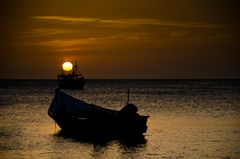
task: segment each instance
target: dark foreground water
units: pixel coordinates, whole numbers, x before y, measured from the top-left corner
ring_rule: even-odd
[[[53,97],[56,85],[56,81],[0,81],[0,158],[6,159],[11,158],[38,158],[42,159],[89,158],[138,158],[157,158],[172,159],[176,158],[197,159],[203,158],[236,159],[240,159],[240,80],[88,80],[84,91],[64,91],[87,102],[113,109],[121,109],[125,103],[127,88],[129,87],[131,92],[130,101],[139,106],[139,114],[150,115],[148,123],[148,130],[143,140],[135,142],[130,142],[119,139],[114,139],[98,142],[94,142],[86,140],[79,140],[74,138],[62,136],[59,132],[59,128],[54,126],[54,122],[48,117],[47,111]]]

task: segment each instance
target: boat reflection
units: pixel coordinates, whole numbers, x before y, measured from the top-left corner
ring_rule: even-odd
[[[147,142],[147,140],[144,135],[130,135],[114,134],[104,134],[106,135],[100,134],[95,135],[79,134],[66,132],[62,130],[61,130],[54,134],[54,135],[58,137],[69,139],[82,143],[86,143],[96,145],[102,145],[102,146],[106,145],[111,142],[116,141],[122,145],[122,146],[131,147],[136,147],[140,145],[142,146],[146,144]]]

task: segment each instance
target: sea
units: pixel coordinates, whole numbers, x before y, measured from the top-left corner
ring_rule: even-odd
[[[101,140],[97,142],[89,140],[83,140],[69,136],[61,135],[61,130],[49,116],[47,113],[57,87],[57,80],[0,80],[0,158],[5,159],[114,159],[223,159],[240,159],[240,80],[236,79],[208,80],[165,80],[86,80],[84,90],[62,90],[62,91],[86,102],[91,103],[107,108],[119,110],[126,104],[127,98],[127,90],[130,90],[129,102],[137,105],[139,114],[150,116],[147,123],[148,129],[141,140],[127,140],[116,138],[109,140]]]

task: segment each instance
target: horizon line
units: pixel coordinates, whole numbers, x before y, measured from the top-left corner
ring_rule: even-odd
[[[236,78],[238,77],[234,78],[88,78],[84,80],[240,80],[240,78]],[[36,81],[45,80],[49,80],[53,81],[56,80],[57,82],[57,79],[46,78],[42,79],[30,78],[0,78],[0,81],[15,81],[13,80],[21,81],[25,81],[29,80]]]

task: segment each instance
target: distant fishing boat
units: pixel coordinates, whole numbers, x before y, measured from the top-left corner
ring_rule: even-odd
[[[83,134],[92,135],[109,135],[113,134],[128,135],[141,135],[147,131],[147,121],[149,116],[145,116],[137,114],[138,108],[132,104],[128,104],[119,111],[115,110],[107,109],[96,105],[90,104],[66,94],[58,89],[56,89],[55,95],[50,106],[48,111],[48,115],[57,123],[62,130],[66,132]]]
[[[62,72],[59,76],[58,74],[58,87],[61,89],[83,89],[85,81],[84,77],[80,72],[78,68],[78,66],[76,62],[74,66],[73,64],[69,62],[64,62],[62,66]]]

